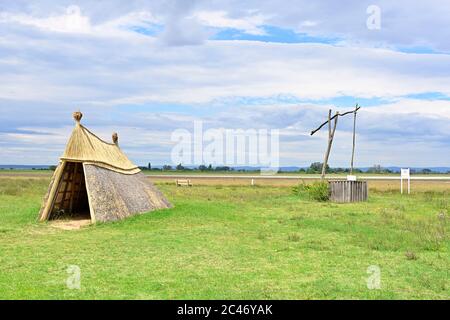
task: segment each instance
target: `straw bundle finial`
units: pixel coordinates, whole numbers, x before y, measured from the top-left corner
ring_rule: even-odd
[[[112,137],[113,143],[117,145],[118,143],[118,135],[115,131],[112,135]]]
[[[75,112],[74,111],[73,116],[74,120],[78,123],[80,122],[83,116],[83,114],[79,111]]]

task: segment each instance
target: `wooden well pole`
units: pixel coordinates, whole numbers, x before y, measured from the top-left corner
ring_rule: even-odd
[[[356,104],[354,114],[353,132],[353,137],[352,154],[351,162],[350,175],[352,175],[353,174],[354,164],[355,146],[356,138],[356,121],[358,108],[358,104]]]
[[[321,180],[324,180],[326,175],[326,170],[329,157],[336,129],[339,116],[339,112],[336,112],[336,114],[334,118],[334,123],[332,127],[331,118],[332,109],[329,110],[328,121],[328,144],[324,159],[323,165],[322,167]]]
[[[338,118],[344,116],[348,114],[354,114],[353,145],[351,171],[353,171],[354,152],[355,148],[356,134],[356,113],[361,107],[357,104],[354,110],[346,112],[341,114],[338,112],[331,118],[332,109],[329,110],[328,120],[323,123],[317,128],[311,132],[311,136],[320,130],[328,123],[328,144],[324,159],[322,170],[321,179],[324,180],[326,173],[326,167],[328,163],[329,156],[331,149],[333,140],[337,125]],[[334,120],[334,125],[332,126],[331,120]]]

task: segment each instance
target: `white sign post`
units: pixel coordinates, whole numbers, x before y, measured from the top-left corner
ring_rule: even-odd
[[[408,184],[408,194],[410,194],[410,169],[408,168],[406,169],[401,169],[401,194],[403,194],[403,180],[406,179]]]

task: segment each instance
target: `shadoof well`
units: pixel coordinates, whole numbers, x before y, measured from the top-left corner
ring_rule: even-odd
[[[329,109],[328,120],[323,123],[316,129],[311,132],[311,136],[322,129],[326,125],[328,124],[328,141],[323,163],[321,175],[321,181],[325,180],[327,166],[329,157],[339,118],[353,113],[354,118],[353,125],[353,135],[352,152],[350,170],[350,174],[347,178],[347,180],[334,180],[328,181],[329,186],[330,200],[334,202],[343,202],[341,203],[368,201],[368,185],[367,181],[357,181],[357,178],[353,174],[356,137],[356,125],[357,113],[361,107],[356,103],[355,109],[341,114],[337,111],[333,117],[332,114],[332,110]]]

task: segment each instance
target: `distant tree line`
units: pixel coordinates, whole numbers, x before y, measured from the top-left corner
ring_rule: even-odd
[[[260,172],[260,169],[256,168],[235,168],[227,166],[219,166],[213,167],[212,164],[206,165],[201,165],[197,167],[184,167],[181,163],[175,166],[169,165],[164,165],[161,167],[152,167],[151,163],[148,163],[148,165],[139,167],[142,171],[189,171],[212,172]],[[309,174],[321,174],[323,163],[319,162],[314,162],[307,168],[302,168],[296,171],[286,171],[280,170],[279,173],[295,172]],[[385,168],[380,165],[374,165],[365,171],[356,168],[352,171],[355,173],[362,173],[381,174],[398,173],[398,172]],[[327,165],[327,173],[337,174],[341,173],[343,174],[350,173],[350,169],[338,167],[336,168],[332,168]],[[415,169],[411,169],[411,173],[420,174],[438,174],[443,173],[426,168],[419,170]],[[39,167],[41,168],[36,168],[32,167],[31,170],[50,170],[55,171],[57,167],[56,165],[52,165],[47,168]],[[6,167],[0,167],[0,170],[21,170],[13,167],[8,168]],[[445,173],[450,175],[450,170]]]
[[[315,162],[311,164],[309,168],[303,168],[298,170],[299,173],[314,174],[320,174],[322,171],[323,163],[319,162]],[[350,173],[350,168],[331,168],[327,163],[327,165],[326,169],[327,173],[335,173],[333,174],[340,173]],[[353,172],[356,173],[360,173],[363,171],[359,169],[354,169]]]
[[[210,171],[215,171],[215,172],[219,171],[223,172],[224,171],[236,171],[234,172],[247,171],[245,170],[241,170],[237,169],[227,166],[219,166],[213,167],[211,163],[207,166],[205,165],[201,165],[197,167],[186,167],[181,164],[181,163],[175,166],[169,165],[164,165],[161,167],[152,167],[151,163],[149,163],[147,167],[140,167],[141,170],[162,171],[199,171],[203,172]],[[255,171],[257,171],[256,168]]]
[[[201,165],[197,167],[184,167],[181,163],[175,166],[169,165],[164,165],[161,167],[152,167],[151,162],[145,167],[140,167],[141,170],[145,171],[149,170],[154,171],[189,171],[212,172],[261,172],[258,168],[253,169],[249,168],[235,168],[227,166],[219,166],[213,167],[212,164],[206,165]],[[323,163],[319,162],[314,162],[307,168],[302,168],[296,171],[286,171],[280,170],[279,173],[295,172],[309,174],[321,174]],[[375,165],[364,171],[357,168],[353,168],[353,173],[360,173],[385,174],[396,173],[395,171],[385,168],[380,165]],[[336,174],[342,173],[341,174],[350,173],[350,168],[344,168],[340,167],[332,168],[327,164],[327,173]],[[440,173],[427,169],[417,170],[411,169],[411,173],[424,174],[435,174]],[[450,174],[449,170],[446,174]]]
[[[382,173],[380,174],[387,173],[399,173],[390,169],[381,167],[381,165],[374,165],[374,166],[368,169],[367,172],[368,173]],[[438,174],[441,172],[437,172],[427,168],[425,168],[420,170],[412,169],[411,170],[411,174]],[[447,171],[447,174],[450,173],[450,171]]]
[[[380,165],[374,165],[366,170],[366,173],[378,174],[382,174],[399,173],[395,171],[388,168],[385,168]],[[322,169],[323,163],[317,162],[313,162],[308,169],[300,169],[299,172],[304,173],[310,173],[317,174],[321,173]],[[330,168],[327,164],[327,173],[350,173],[350,168]],[[427,168],[419,170],[411,169],[411,173],[422,174],[438,174],[440,173]],[[355,173],[363,173],[364,171],[360,169],[356,168],[352,171]],[[447,174],[450,174],[450,171],[447,171]]]

